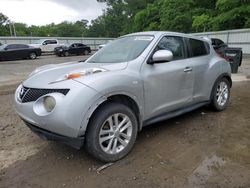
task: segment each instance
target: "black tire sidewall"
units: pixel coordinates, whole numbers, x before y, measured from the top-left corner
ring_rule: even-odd
[[[86,136],[85,145],[88,152],[92,155],[99,160],[103,162],[113,162],[118,160],[122,158],[128,154],[130,152],[134,145],[137,135],[138,125],[136,117],[130,108],[122,104],[116,103],[109,103],[105,104],[100,108],[97,111],[93,116],[90,121]],[[116,113],[122,113],[127,115],[130,119],[132,123],[132,128],[133,126],[132,132],[131,139],[127,146],[119,153],[114,155],[105,153],[102,149],[99,143],[99,132],[104,121],[110,116]]]
[[[220,111],[224,110],[227,106],[229,102],[230,98],[230,85],[229,81],[225,78],[220,78],[222,79],[218,79],[215,84],[213,90],[213,95],[211,103],[213,107],[216,111]],[[218,85],[222,82],[225,82],[227,84],[228,90],[228,97],[226,103],[222,106],[218,104],[216,96],[217,90]]]

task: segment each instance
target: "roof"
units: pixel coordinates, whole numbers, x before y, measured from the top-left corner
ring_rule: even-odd
[[[205,41],[207,42],[207,40],[203,38],[196,36],[195,36],[191,34],[187,34],[178,32],[164,31],[147,31],[143,32],[140,32],[132,33],[125,36],[140,35],[155,35],[153,36],[169,35],[179,36],[183,37],[192,38]]]

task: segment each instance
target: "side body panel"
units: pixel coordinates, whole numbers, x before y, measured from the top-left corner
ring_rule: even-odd
[[[184,59],[186,60],[181,60],[155,64],[151,65],[144,63],[141,72],[142,79],[144,80],[145,111],[145,118],[151,118],[155,116],[166,112],[167,111],[171,111],[181,107],[182,106],[186,106],[192,102],[193,84],[193,79],[194,75],[192,71],[190,72],[183,72],[188,67],[192,67],[190,60]]]

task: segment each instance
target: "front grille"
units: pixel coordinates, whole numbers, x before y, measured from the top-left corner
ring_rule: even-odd
[[[64,95],[66,95],[69,91],[69,89],[44,89],[28,88],[23,86],[20,91],[19,96],[20,99],[22,103],[30,102],[35,101],[42,96],[43,96],[50,93],[60,93]]]

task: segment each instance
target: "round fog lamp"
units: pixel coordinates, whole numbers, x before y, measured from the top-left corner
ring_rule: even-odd
[[[44,103],[44,108],[45,108],[47,112],[51,112],[54,108],[56,104],[56,102],[54,98],[55,97],[47,96],[45,98],[44,96],[43,105]]]

